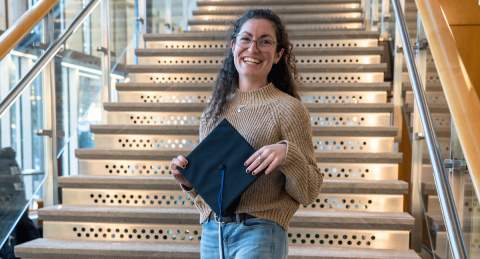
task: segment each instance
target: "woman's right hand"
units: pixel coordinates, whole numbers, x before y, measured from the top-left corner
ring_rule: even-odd
[[[185,178],[177,169],[177,167],[181,167],[181,168],[185,169],[188,162],[186,158],[180,155],[176,158],[173,158],[170,167],[172,171],[172,174],[175,180],[180,183],[187,187],[187,188],[191,189],[193,188],[190,184]]]

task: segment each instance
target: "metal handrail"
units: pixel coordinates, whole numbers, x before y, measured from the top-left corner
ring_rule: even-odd
[[[463,259],[468,258],[460,224],[451,189],[447,179],[447,175],[438,140],[435,133],[431,115],[428,106],[425,91],[416,66],[411,43],[405,19],[399,0],[392,0],[397,23],[399,30],[409,74],[412,84],[414,94],[424,132],[429,154],[431,159],[434,173],[434,177],[447,232],[452,249],[453,254],[455,259]]]
[[[0,119],[8,109],[18,98],[23,92],[26,88],[26,86],[30,84],[42,70],[54,57],[59,51],[66,40],[82,25],[84,21],[87,17],[95,8],[102,0],[91,0],[81,12],[75,18],[68,27],[60,36],[43,54],[37,61],[35,64],[18,83],[8,94],[0,104]]]

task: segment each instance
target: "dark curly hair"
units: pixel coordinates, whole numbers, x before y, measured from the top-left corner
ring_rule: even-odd
[[[268,9],[250,9],[239,19],[234,23],[230,29],[231,33],[229,38],[229,42],[236,41],[236,36],[245,22],[251,19],[266,19],[271,22],[275,30],[278,44],[276,48],[277,54],[283,48],[284,52],[277,64],[273,66],[267,77],[267,81],[273,83],[276,88],[300,100],[297,90],[300,85],[299,77],[296,66],[294,54],[292,52],[293,46],[290,41],[285,26],[279,17],[272,11]],[[216,123],[225,110],[228,96],[234,93],[239,84],[239,75],[234,63],[234,57],[229,43],[225,54],[226,58],[224,59],[222,68],[217,75],[213,88],[211,100],[205,112],[205,119],[208,121],[213,118],[213,123]]]

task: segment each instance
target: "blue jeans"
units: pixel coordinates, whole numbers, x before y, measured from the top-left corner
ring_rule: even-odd
[[[287,258],[288,254],[288,244],[287,231],[275,222],[259,218],[254,218],[239,222],[224,223],[222,227],[223,229],[223,242],[225,259],[258,259],[269,258],[280,259]],[[201,259],[213,259],[220,258],[219,247],[219,225],[215,220],[208,219],[202,223],[201,250]]]

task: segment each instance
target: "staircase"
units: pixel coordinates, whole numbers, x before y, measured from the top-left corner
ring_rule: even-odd
[[[16,247],[16,255],[22,258],[199,258],[201,231],[199,216],[193,202],[181,190],[178,183],[171,177],[169,165],[172,158],[181,155],[185,156],[199,144],[199,119],[209,100],[214,79],[221,65],[226,44],[225,24],[258,1],[235,0],[231,1],[198,1],[198,11],[194,11],[195,19],[189,22],[191,31],[180,34],[144,34],[145,48],[135,50],[139,64],[127,66],[130,82],[116,85],[120,102],[103,104],[108,114],[108,125],[91,125],[90,131],[95,134],[95,149],[76,149],[80,175],[58,178],[58,185],[62,188],[63,204],[39,210],[39,218],[44,221],[44,237]],[[408,183],[398,180],[398,164],[402,162],[402,154],[394,152],[394,138],[398,129],[390,125],[394,105],[386,102],[391,83],[382,81],[388,65],[379,62],[384,48],[378,46],[379,32],[368,32],[361,29],[363,21],[360,0],[300,0],[296,1],[264,0],[258,7],[269,7],[278,12],[287,25],[304,85],[300,93],[303,103],[310,111],[313,128],[313,140],[317,164],[324,176],[324,188],[315,203],[301,207],[292,220],[289,231],[289,258],[420,258],[413,250],[409,250],[409,235],[414,225],[414,218],[403,211],[403,195],[408,192]]]

